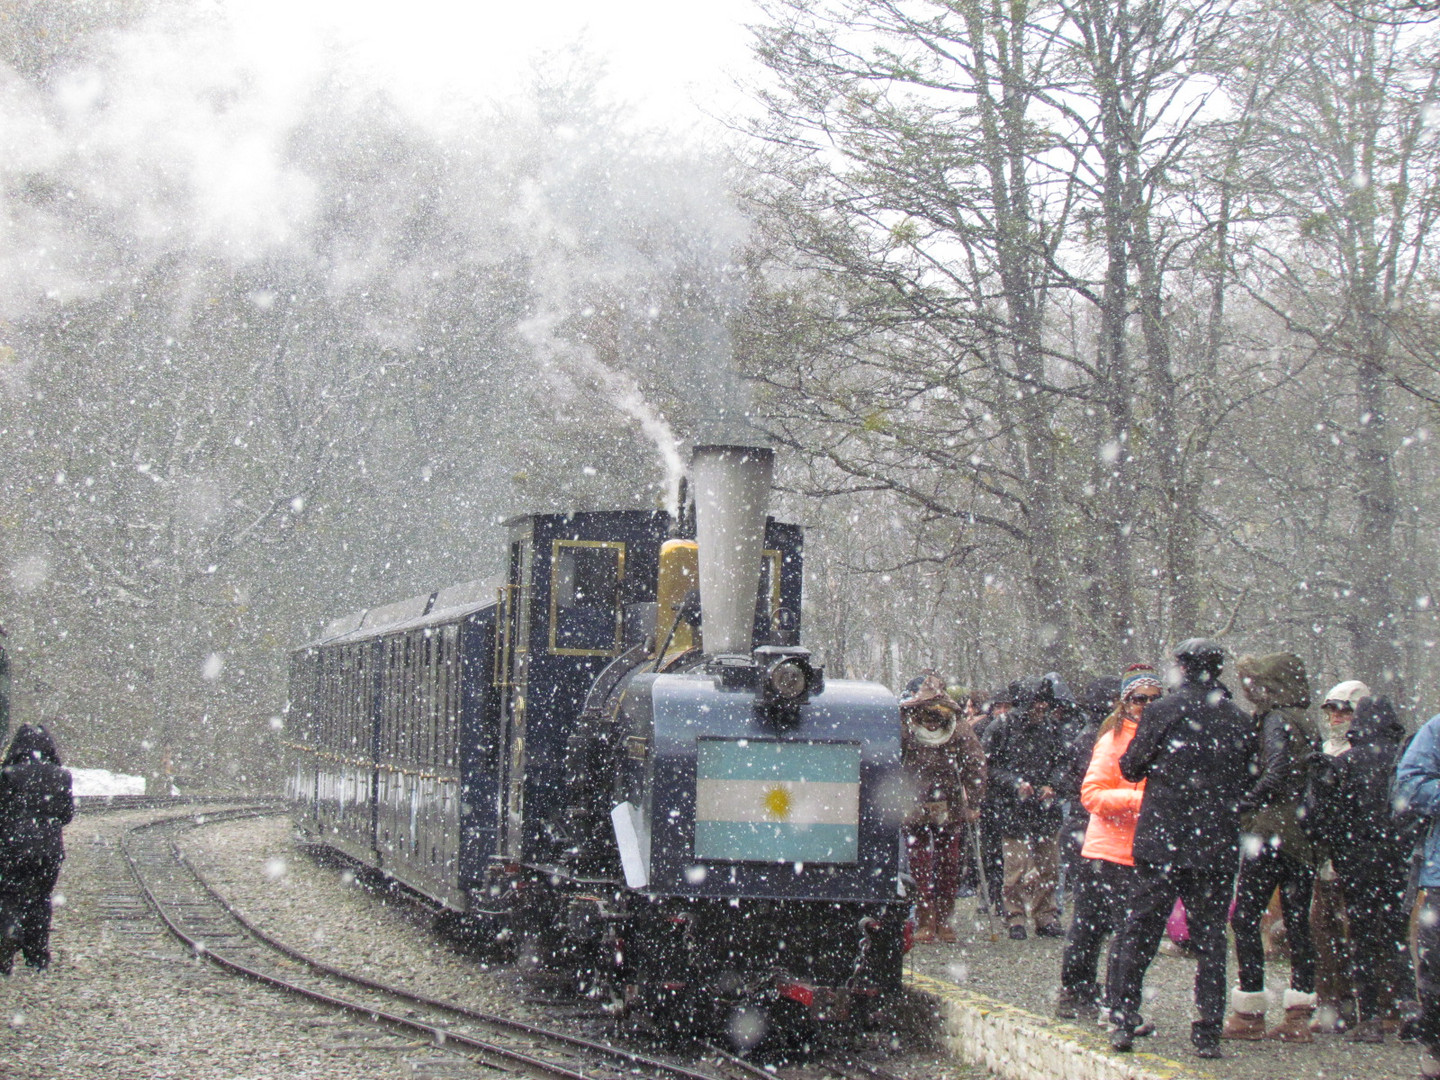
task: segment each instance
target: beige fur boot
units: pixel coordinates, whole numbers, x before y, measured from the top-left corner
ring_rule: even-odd
[[[1231,1010],[1222,1031],[1222,1038],[1239,1040],[1256,1041],[1263,1039],[1266,1033],[1266,1018],[1267,998],[1264,991],[1248,992],[1235,988],[1230,994]]]
[[[1310,1029],[1310,1022],[1316,1007],[1317,995],[1313,993],[1304,993],[1287,989],[1284,996],[1285,1015],[1280,1024],[1266,1034],[1267,1039],[1291,1042],[1309,1042],[1314,1040]]]

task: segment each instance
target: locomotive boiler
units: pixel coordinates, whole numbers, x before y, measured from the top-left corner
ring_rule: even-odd
[[[525,516],[510,520],[506,570],[494,581],[469,583],[340,619],[290,657],[289,790],[299,831],[432,899],[493,939],[572,972],[580,989],[677,1030],[744,1032],[736,1016],[763,1014],[797,1026],[859,1018],[899,982],[907,905],[901,883],[900,726],[897,699],[876,683],[829,679],[800,644],[802,530],[766,516],[774,454],[756,446],[700,446],[694,451],[683,513],[611,511]]]

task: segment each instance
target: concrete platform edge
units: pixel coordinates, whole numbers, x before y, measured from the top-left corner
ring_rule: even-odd
[[[1213,1080],[1209,1074],[1159,1056],[1141,1052],[1124,1055],[1114,1053],[1098,1030],[1093,1034],[1076,1025],[1044,1017],[931,976],[908,970],[905,975],[907,987],[933,1004],[937,1029],[931,1033],[944,1052],[962,1063],[983,1067],[1004,1080]]]

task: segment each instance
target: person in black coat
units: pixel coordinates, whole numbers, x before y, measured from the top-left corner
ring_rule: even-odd
[[[1003,841],[1004,863],[1003,907],[1011,939],[1025,939],[1027,906],[1038,936],[1063,937],[1055,895],[1059,873],[1059,835],[1063,816],[1059,791],[1065,783],[1066,755],[1058,724],[1052,712],[1057,700],[1051,679],[1042,677],[1022,680],[1011,712],[988,727],[981,742],[986,754],[989,792],[993,793],[996,818]]]
[[[1068,888],[1075,890],[1085,868],[1079,854],[1085,838],[1090,816],[1080,801],[1081,786],[1091,759],[1100,727],[1119,703],[1121,679],[1113,676],[1093,680],[1082,691],[1077,702],[1076,719],[1065,731],[1067,766],[1064,784],[1059,793],[1065,804],[1065,817],[1061,837],[1061,862],[1066,872]]]
[[[1309,1027],[1317,1005],[1316,958],[1310,931],[1310,910],[1315,889],[1316,850],[1304,826],[1302,803],[1310,754],[1322,748],[1319,728],[1309,713],[1310,689],[1303,659],[1290,653],[1242,657],[1234,667],[1247,698],[1253,703],[1260,748],[1256,776],[1241,803],[1242,853],[1231,920],[1239,971],[1222,1037],[1229,1039],[1307,1042],[1314,1038]],[[1274,1029],[1266,1030],[1265,956],[1261,920],[1278,888],[1290,955],[1290,979],[1283,999],[1284,1017]]]
[[[1380,1002],[1387,983],[1391,998],[1408,1004],[1407,1012],[1417,1013],[1415,977],[1408,946],[1408,909],[1405,902],[1409,859],[1419,838],[1416,829],[1394,813],[1392,806],[1392,779],[1406,739],[1404,727],[1387,697],[1365,697],[1358,703],[1348,737],[1350,748],[1337,756],[1314,753],[1309,762],[1311,778],[1305,801],[1305,819],[1315,838],[1329,850],[1350,917],[1351,976],[1355,991],[1359,1024],[1346,1035],[1347,1041],[1371,1043],[1383,1042]]]
[[[994,795],[992,786],[988,785],[981,805],[978,829],[980,870],[983,874],[985,890],[984,902],[980,906],[979,914],[988,915],[992,910],[1003,915],[1002,885],[1004,874],[1003,843],[1000,800]],[[1017,680],[994,692],[986,712],[973,724],[973,732],[981,739],[982,749],[986,743],[986,732],[993,726],[1001,722],[1013,707],[1019,684]]]
[[[1128,1052],[1141,1019],[1139,1011],[1144,975],[1155,954],[1177,895],[1184,901],[1192,945],[1198,956],[1194,996],[1200,1018],[1192,1027],[1192,1041],[1201,1057],[1218,1057],[1226,996],[1226,916],[1238,862],[1240,830],[1239,804],[1252,782],[1259,740],[1253,720],[1233,703],[1230,692],[1220,681],[1224,651],[1213,642],[1192,638],[1175,649],[1183,680],[1174,692],[1146,707],[1119,768],[1126,781],[1147,781],[1133,843],[1136,877],[1129,915],[1117,938],[1114,985],[1108,990],[1113,1004],[1111,1046]]]
[[[22,951],[26,965],[41,970],[49,966],[50,899],[64,858],[62,829],[73,817],[74,806],[70,773],[63,768],[53,739],[43,726],[26,724],[18,729],[0,769],[0,974],[10,974],[15,951]]]

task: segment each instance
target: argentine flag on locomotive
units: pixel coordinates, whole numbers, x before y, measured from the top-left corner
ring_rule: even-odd
[[[699,860],[771,862],[855,863],[858,857],[861,747],[857,744],[702,738],[698,742],[696,784],[695,859]]]

